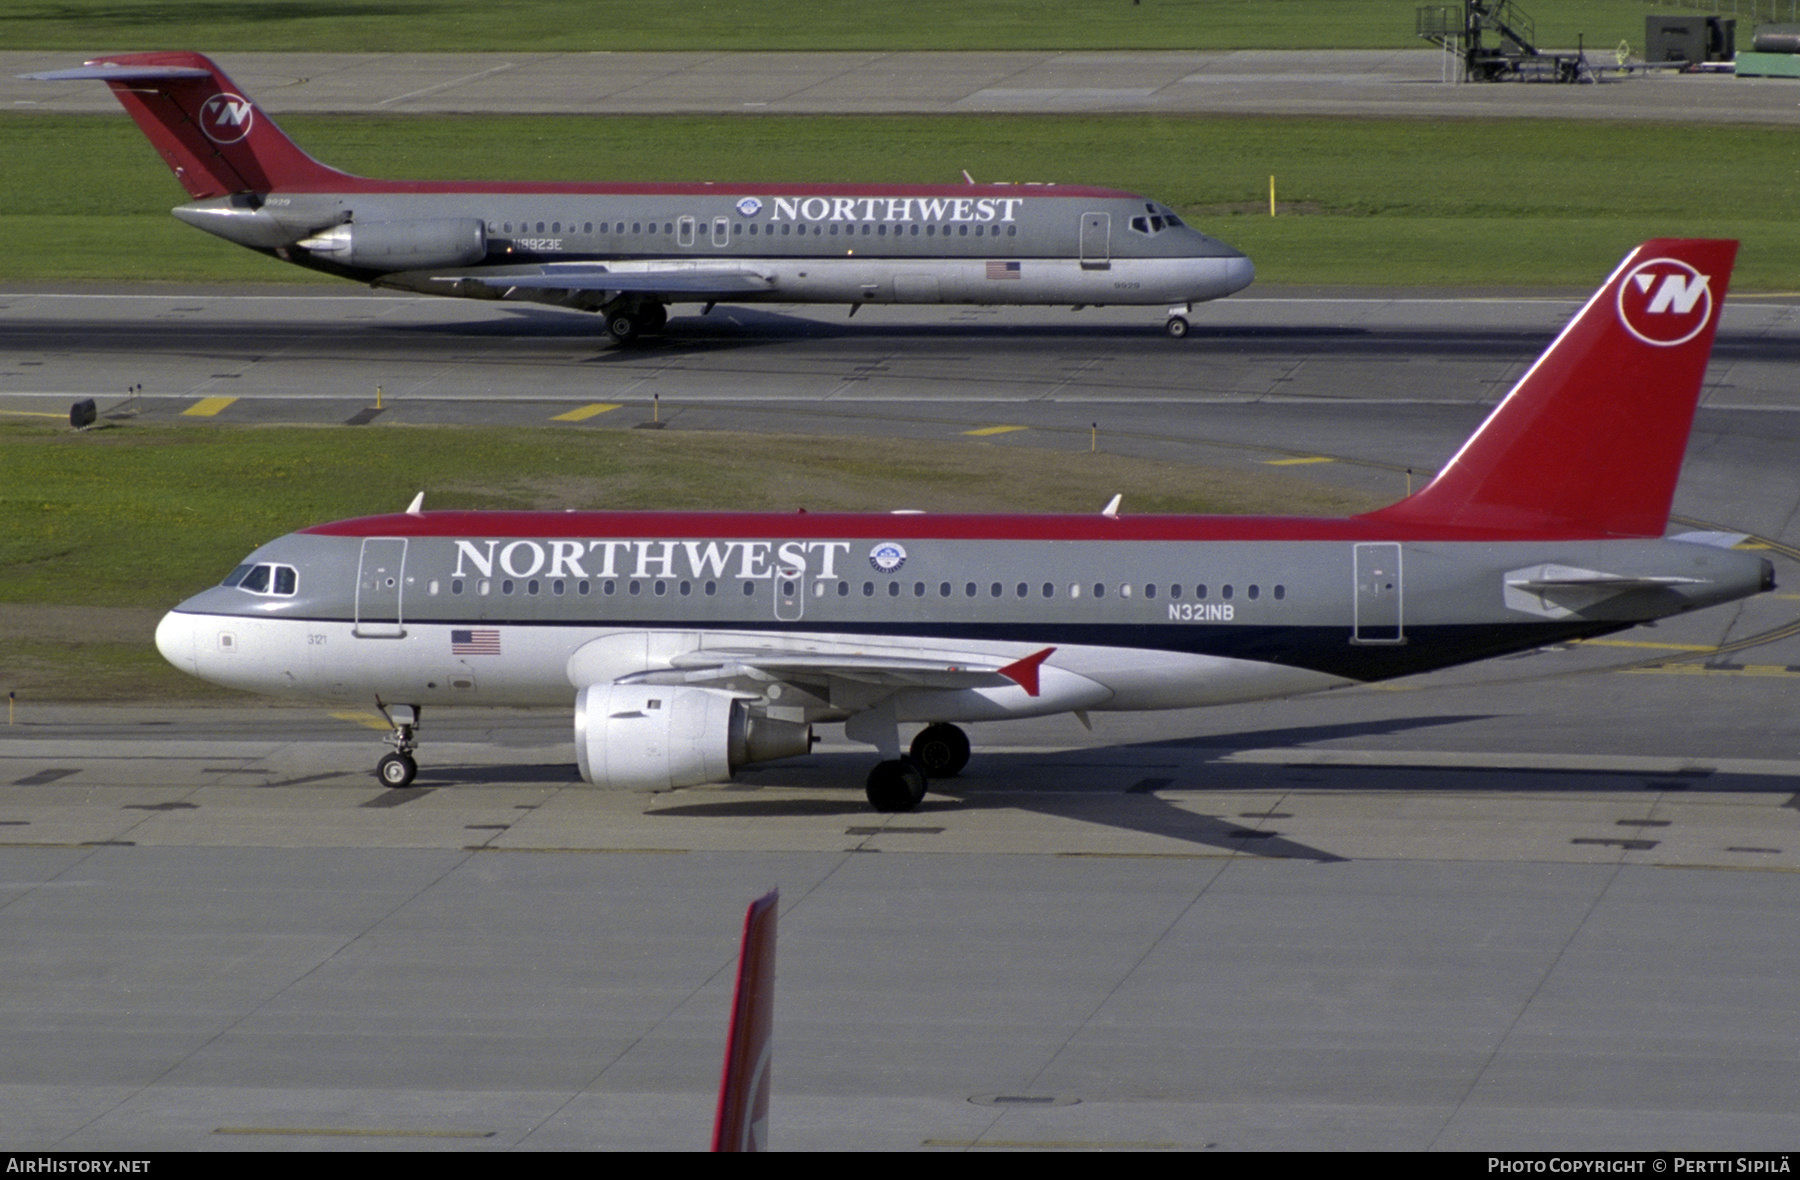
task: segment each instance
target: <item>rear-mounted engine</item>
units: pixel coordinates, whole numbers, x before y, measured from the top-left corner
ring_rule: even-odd
[[[297,245],[340,265],[391,271],[472,265],[486,257],[487,249],[484,224],[477,218],[350,223],[338,225],[300,241]]]

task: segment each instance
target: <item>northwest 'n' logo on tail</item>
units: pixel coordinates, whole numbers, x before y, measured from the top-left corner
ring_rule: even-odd
[[[1436,478],[1418,493],[1370,517],[1394,523],[1548,535],[1661,536],[1665,526],[1736,254],[1736,241],[1656,239],[1641,246],[1627,258]]]
[[[205,56],[189,52],[156,52],[95,59],[78,68],[31,75],[46,81],[104,80],[194,200],[242,194],[354,187],[355,179],[321,164],[300,149]]]
[[[1620,320],[1633,335],[1646,344],[1671,347],[1688,342],[1707,327],[1713,308],[1709,277],[1685,262],[1668,258],[1652,258],[1633,267],[1618,285],[1617,305]]]
[[[249,134],[255,122],[255,108],[248,100],[235,93],[223,92],[206,99],[201,105],[198,123],[203,133],[216,144],[224,145],[239,142]]]

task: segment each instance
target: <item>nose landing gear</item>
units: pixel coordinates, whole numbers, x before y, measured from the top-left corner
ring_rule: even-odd
[[[390,740],[394,750],[380,759],[375,772],[377,778],[387,787],[397,789],[409,786],[417,774],[417,764],[412,755],[417,743],[416,731],[420,723],[419,707],[406,705],[387,706],[377,700],[377,708],[394,730]]]

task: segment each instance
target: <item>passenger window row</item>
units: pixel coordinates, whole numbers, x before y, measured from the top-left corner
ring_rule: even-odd
[[[731,225],[733,235],[768,236],[890,236],[889,223],[829,223],[825,225],[789,223],[763,225],[742,222]],[[1017,225],[959,223],[940,225],[933,223],[900,223],[892,225],[892,237],[1002,236],[1017,236]],[[676,232],[675,222],[614,222],[582,223],[579,231],[582,235],[646,236],[651,235],[673,236]],[[519,222],[503,221],[488,224],[488,233],[497,235],[563,233],[563,222]],[[566,229],[571,234],[578,232],[572,221]]]
[[[697,590],[706,597],[716,597],[721,585],[716,581],[695,582],[671,579],[526,579],[450,578],[448,594],[488,596],[498,590],[499,595],[552,596],[603,596],[692,596]],[[1059,592],[1057,583],[979,583],[971,581],[960,586],[962,599],[1057,598]],[[924,598],[934,593],[940,599],[957,597],[957,586],[947,581],[938,584],[864,581],[860,585],[861,597],[886,596]],[[1140,589],[1145,600],[1163,595],[1174,601],[1184,598],[1184,584],[1145,583]],[[1073,600],[1088,595],[1097,599],[1108,596],[1108,583],[1070,583],[1063,592]],[[834,582],[814,580],[814,597],[826,597],[828,586],[835,585],[837,598],[851,597],[854,583],[840,578]],[[745,579],[741,584],[744,597],[756,597],[762,581]],[[1220,600],[1233,600],[1239,589],[1230,583],[1216,587]],[[1122,582],[1109,589],[1120,598],[1133,597],[1134,585]],[[1209,599],[1209,584],[1192,584],[1191,597],[1196,600]],[[1244,598],[1254,601],[1263,595],[1260,583],[1243,586]],[[427,594],[439,596],[442,583],[434,578],[427,583]],[[1276,600],[1285,600],[1285,585],[1275,583],[1270,594]],[[797,588],[793,581],[785,580],[780,592],[791,596]],[[287,570],[289,590],[276,592],[292,593],[292,568],[274,567]]]

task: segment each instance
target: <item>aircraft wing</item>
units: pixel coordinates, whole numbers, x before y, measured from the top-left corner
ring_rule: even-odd
[[[875,699],[909,689],[946,690],[1019,687],[1032,696],[1039,695],[1044,662],[1055,649],[1047,647],[1021,658],[925,648],[883,650],[882,645],[808,644],[804,647],[743,636],[725,646],[683,646],[651,656],[642,633],[621,633],[587,643],[568,660],[567,677],[578,688],[607,683],[679,685],[760,696],[779,683],[824,700]]]
[[[802,684],[847,681],[876,687],[951,689],[1001,687],[1013,682],[1036,696],[1038,687],[1038,668],[1054,649],[1050,647],[1021,660],[947,656],[940,658],[805,652],[768,648],[719,649],[709,647],[674,657],[670,671],[645,673],[629,679],[646,682],[667,679],[684,684],[725,686],[744,679]]]
[[[442,281],[473,282],[501,291],[513,289],[536,289],[607,292],[631,292],[673,300],[728,299],[752,293],[765,293],[775,289],[774,277],[749,269],[696,269],[689,267],[637,268],[621,270],[598,265],[567,266],[532,274],[495,274],[479,272],[433,276]]]

